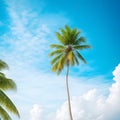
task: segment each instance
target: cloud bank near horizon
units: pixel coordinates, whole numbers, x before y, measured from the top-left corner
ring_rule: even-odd
[[[76,96],[72,97],[71,98],[72,109],[73,115],[74,120],[119,120],[120,118],[119,113],[120,115],[120,107],[117,106],[119,106],[120,96],[120,63],[115,69],[113,72],[114,77],[113,78],[114,82],[109,88],[109,94],[107,95],[99,94],[98,89],[91,89],[86,92],[80,96]],[[58,120],[67,120],[69,119],[68,110],[68,106],[67,101],[63,103],[55,113],[48,117],[49,116],[46,116],[45,111],[47,111],[47,109],[38,106],[41,106],[38,104],[33,105],[33,107],[30,111],[33,119],[30,120],[38,120],[36,117],[37,115],[44,119],[45,120],[51,119]],[[37,110],[38,112],[36,112],[34,111],[39,108],[41,110]],[[33,114],[34,112],[36,113],[37,114]],[[38,111],[43,111],[41,112]],[[46,114],[48,115],[50,114]]]
[[[115,69],[113,72],[114,78],[113,77],[114,82],[110,88],[109,89],[109,95],[107,96],[102,95],[97,93],[97,89],[94,89],[90,90],[86,93],[81,96],[79,96],[73,97],[71,102],[72,106],[73,118],[76,120],[119,120],[120,118],[120,107],[117,106],[119,106],[120,96],[120,63]],[[69,119],[68,114],[67,107],[67,102],[65,102],[61,107],[61,108],[57,110],[56,116],[56,120],[67,120]]]

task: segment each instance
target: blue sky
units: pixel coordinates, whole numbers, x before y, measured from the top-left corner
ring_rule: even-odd
[[[5,71],[8,76],[14,79],[18,87],[18,91],[14,93],[8,93],[15,103],[19,110],[21,115],[21,120],[25,120],[27,119],[36,120],[40,119],[47,120],[51,119],[58,120],[65,120],[68,118],[64,118],[65,108],[66,103],[65,74],[64,72],[59,76],[51,72],[49,63],[50,59],[48,55],[50,51],[49,45],[52,43],[57,43],[57,40],[55,36],[55,32],[60,28],[67,24],[73,28],[76,27],[80,30],[82,30],[82,35],[86,37],[87,43],[92,46],[92,50],[86,50],[81,52],[86,59],[88,63],[87,65],[82,64],[80,66],[76,66],[70,70],[70,89],[73,103],[73,110],[75,115],[80,111],[80,116],[75,117],[75,120],[79,120],[84,118],[86,120],[90,120],[89,115],[84,116],[84,112],[91,109],[89,104],[93,104],[89,102],[86,103],[84,99],[88,99],[88,96],[93,103],[93,97],[96,103],[104,98],[102,106],[106,106],[105,101],[111,101],[114,96],[119,94],[113,94],[113,86],[118,90],[115,86],[119,86],[118,81],[119,75],[114,74],[114,76],[118,76],[116,81],[113,80],[113,75],[112,73],[117,65],[119,69],[119,62],[120,58],[119,54],[120,48],[119,46],[120,42],[119,30],[120,26],[120,18],[119,14],[120,10],[120,5],[119,0],[97,0],[73,0],[66,1],[60,0],[53,0],[52,2],[49,0],[44,1],[42,0],[37,0],[33,2],[32,0],[20,0],[22,1],[12,0],[14,1],[1,0],[0,4],[0,59],[6,61],[10,67],[10,71]],[[109,119],[108,116],[103,115],[103,113],[99,112],[95,109],[96,113],[90,113],[92,114],[91,118],[98,120]],[[119,117],[115,118],[120,111],[115,109],[111,120],[115,119],[118,120],[120,119]],[[87,110],[84,106],[81,106],[81,103],[88,104]],[[80,105],[81,109],[76,108]],[[100,114],[97,118],[94,114],[97,115]],[[76,101],[79,101],[78,106]],[[105,107],[104,110],[108,112]],[[117,99],[120,99],[119,95]],[[49,116],[45,116],[46,113]]]

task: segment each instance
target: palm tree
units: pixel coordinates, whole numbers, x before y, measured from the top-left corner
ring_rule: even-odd
[[[70,120],[73,120],[71,108],[70,96],[69,91],[68,80],[69,68],[70,66],[79,65],[79,59],[85,63],[86,63],[86,61],[82,55],[80,54],[80,50],[86,49],[92,47],[89,45],[83,44],[86,42],[85,38],[80,36],[80,34],[81,32],[75,28],[73,29],[72,29],[68,26],[66,24],[65,29],[60,28],[60,32],[56,32],[57,39],[59,40],[60,44],[51,44],[50,47],[56,49],[50,53],[50,57],[51,56],[53,57],[51,61],[52,69],[53,72],[57,72],[58,76],[66,65],[67,70],[66,71],[66,81],[67,95],[68,103],[68,107],[70,118]]]
[[[18,118],[19,116],[20,118],[19,113],[17,109],[14,104],[10,99],[3,91],[8,90],[12,90],[16,89],[16,85],[13,80],[6,77],[4,73],[1,72],[2,69],[8,69],[8,66],[4,61],[0,60],[0,115],[3,120],[11,120],[11,118],[9,114],[8,115],[8,111],[18,116]]]

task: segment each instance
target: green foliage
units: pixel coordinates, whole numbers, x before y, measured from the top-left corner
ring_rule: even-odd
[[[10,97],[7,97],[5,93],[1,90],[0,91],[0,104],[4,106],[6,109],[15,114],[19,116],[19,114],[17,110],[17,109],[13,103],[9,98]]]
[[[1,116],[3,119],[4,120],[12,120],[8,113],[7,114],[7,110],[6,112],[0,105],[0,112]]]
[[[9,67],[8,66],[4,61],[0,60],[0,70],[4,69],[8,69]]]
[[[90,48],[92,47],[88,45],[76,45],[72,47],[75,48],[73,49],[80,50]]]
[[[49,46],[52,48],[63,49],[65,48],[65,46],[56,44],[53,44]]]
[[[0,116],[4,119],[2,120],[11,120],[11,118],[8,113],[8,111],[18,116],[19,117],[20,117],[19,113],[17,109],[13,103],[9,98],[3,91],[6,90],[14,90],[16,89],[16,85],[13,80],[6,77],[4,73],[0,72]],[[1,60],[0,61],[0,71],[3,69],[7,69],[6,68],[8,69],[8,65],[4,62]]]
[[[55,55],[60,54],[65,50],[63,49],[58,49],[50,53],[50,56],[54,56]]]
[[[13,89],[11,90],[16,89],[16,85],[13,80],[6,77],[5,74],[4,74],[0,72],[0,89],[4,90],[8,90]]]
[[[53,51],[49,54],[49,55],[53,57],[51,61],[52,69],[52,71],[57,72],[57,74],[61,74],[59,73],[63,70],[64,66],[68,64],[69,61],[69,65],[73,66],[75,65],[79,65],[79,60],[80,60],[85,63],[86,63],[85,59],[84,58],[80,53],[80,50],[91,48],[91,46],[89,45],[85,45],[86,41],[84,37],[80,36],[81,31],[77,30],[76,28],[72,29],[68,26],[66,25],[64,29],[60,28],[60,31],[58,32],[56,32],[56,36],[58,39],[60,43],[61,44],[53,44],[49,46],[55,50]]]

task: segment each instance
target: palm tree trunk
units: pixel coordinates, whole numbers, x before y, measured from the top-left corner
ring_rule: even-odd
[[[68,103],[68,107],[70,118],[70,120],[73,120],[71,108],[70,96],[69,91],[68,83],[68,79],[69,67],[69,61],[67,61],[67,65],[66,78],[66,82],[67,94]]]

